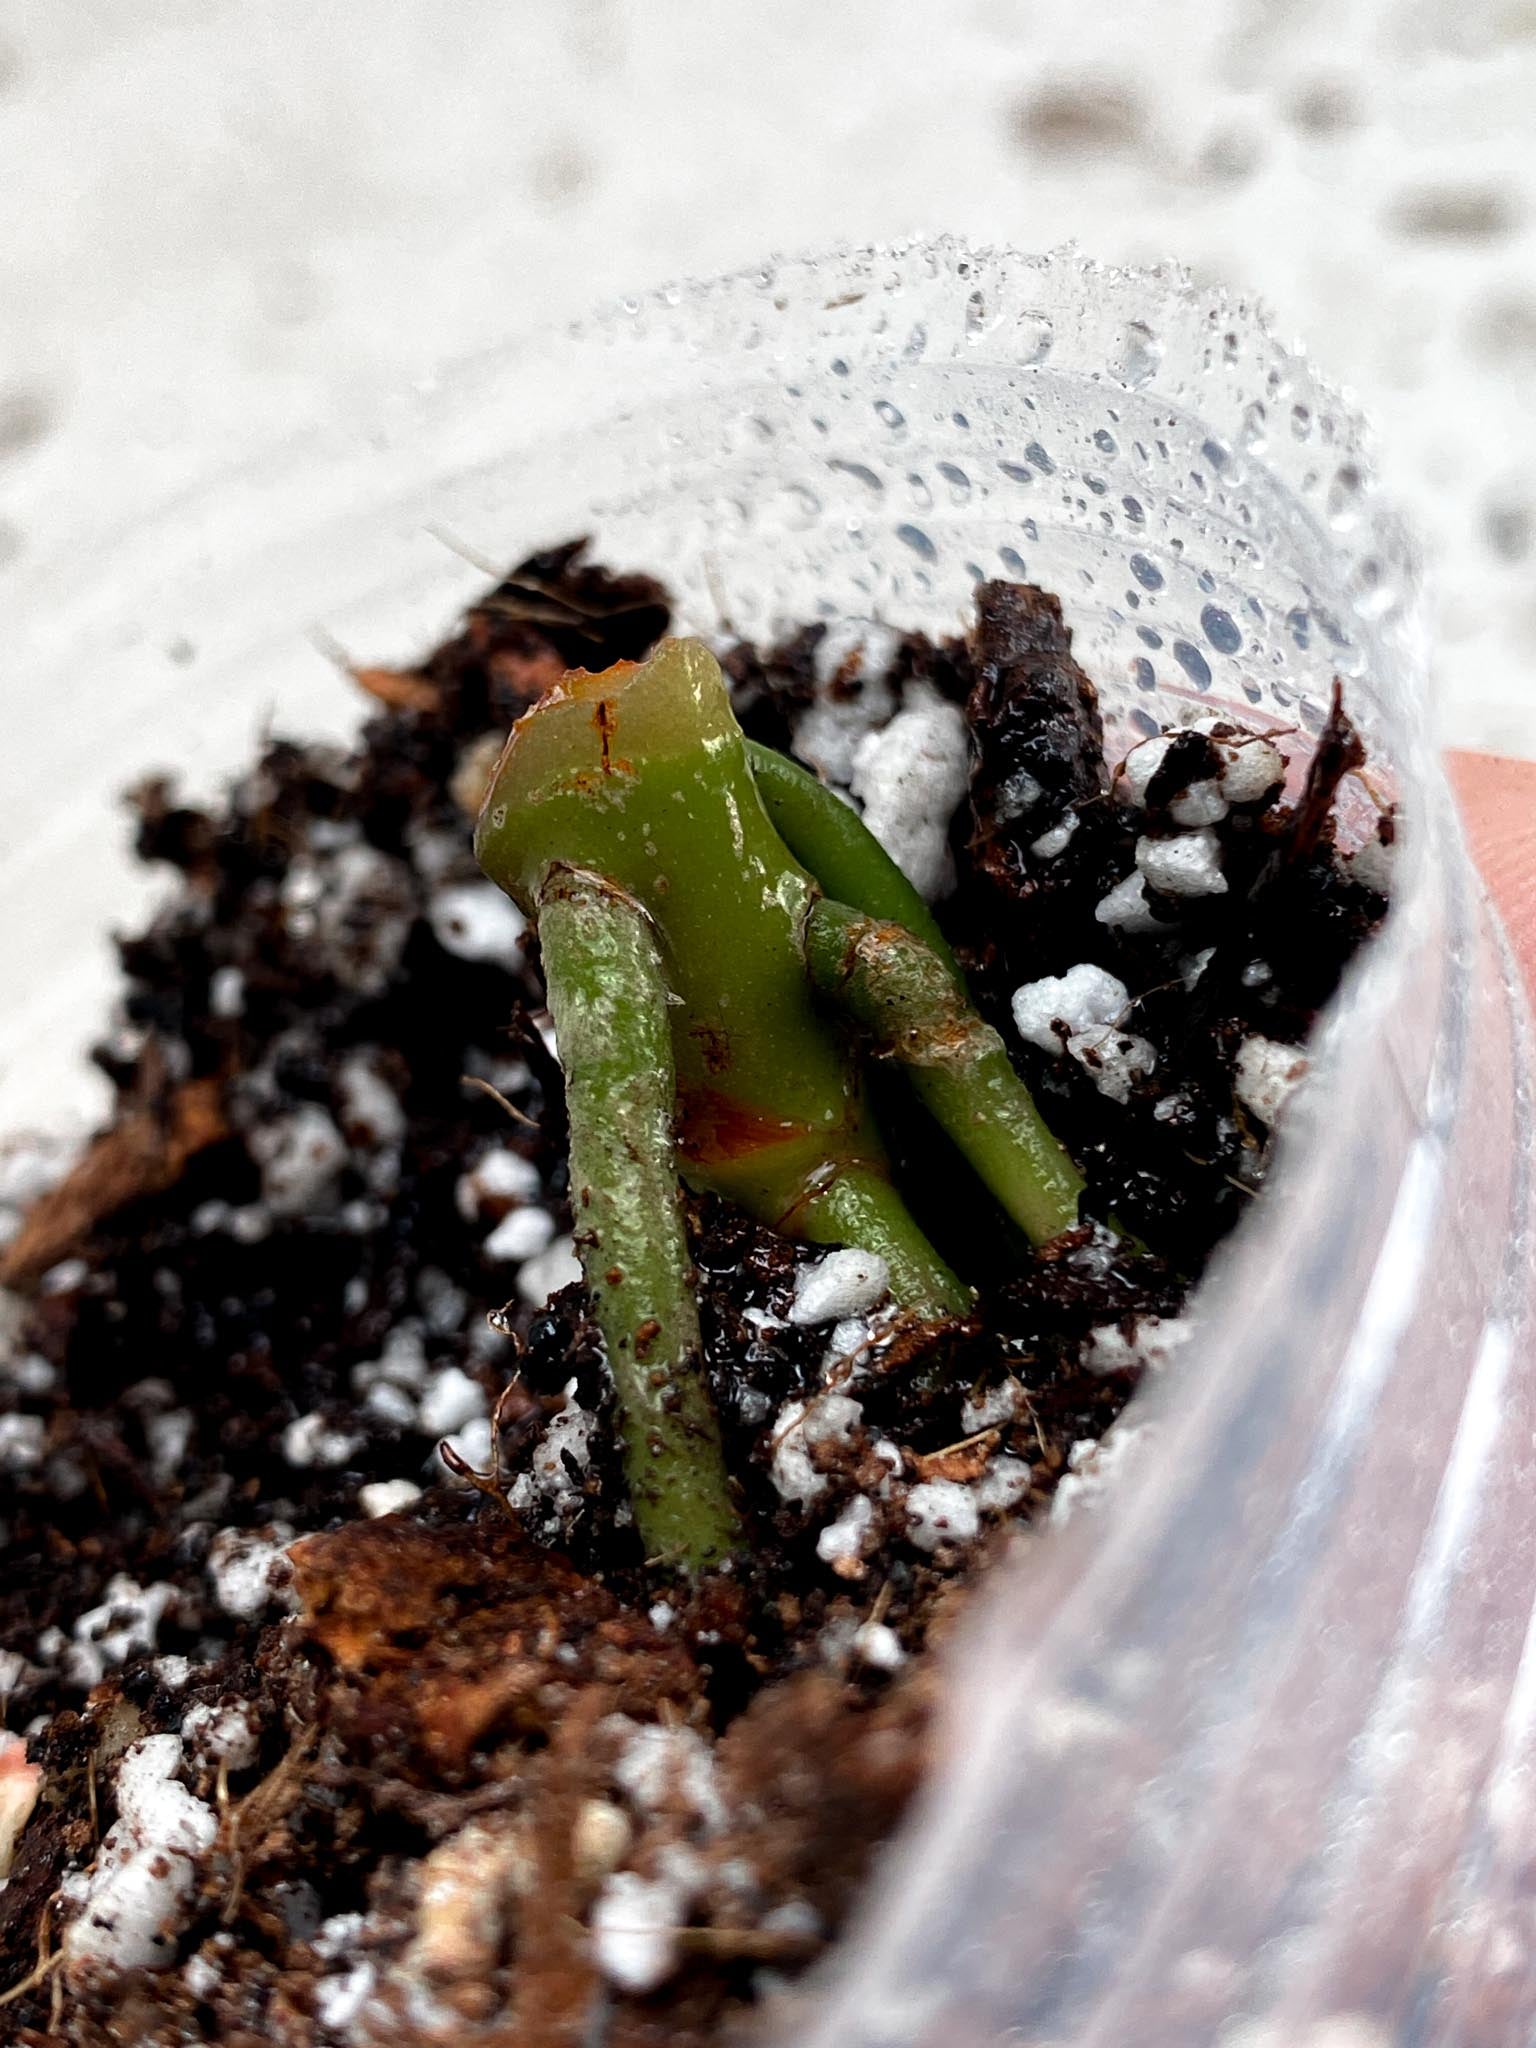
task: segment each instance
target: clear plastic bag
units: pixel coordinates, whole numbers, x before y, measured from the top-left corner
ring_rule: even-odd
[[[1467,859],[1428,731],[1412,555],[1378,495],[1357,419],[1246,307],[1164,272],[1133,274],[939,241],[800,261],[618,307],[566,335],[460,367],[380,420],[329,422],[100,547],[64,546],[12,576],[10,704],[25,742],[0,769],[8,836],[1,921],[13,974],[0,1008],[0,1114],[42,1123],[79,1094],[72,1063],[101,1012],[103,920],[133,906],[108,807],[129,774],[165,761],[203,777],[246,752],[257,720],[343,730],[356,712],[313,641],[388,660],[429,643],[482,578],[457,549],[497,562],[586,530],[608,562],[656,569],[675,587],[685,630],[758,634],[809,618],[958,630],[977,576],[1024,576],[1058,592],[1120,738],[1194,700],[1315,733],[1335,674],[1407,819],[1393,918],[1331,1015],[1260,1210],[1216,1263],[1194,1341],[1121,1426],[1138,1434],[1109,1498],[1065,1529],[1022,1538],[952,1651],[940,1770],[881,1867],[855,1931],[814,1979],[785,2040],[847,2047],[965,2042],[1249,2048],[1512,2043],[1536,2027],[1532,1609],[1536,1572],[1536,1398],[1531,1375],[1531,1056],[1522,1001]]]

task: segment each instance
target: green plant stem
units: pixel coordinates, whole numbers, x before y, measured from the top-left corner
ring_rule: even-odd
[[[1038,1246],[1076,1224],[1084,1182],[1070,1158],[1046,1125],[1013,1068],[999,1035],[976,1014],[940,956],[903,927],[822,898],[809,908],[805,925],[805,954],[812,978],[870,1036],[877,1054],[897,1060],[908,1070],[915,1092],[1013,1219]]]
[[[583,1268],[606,1345],[620,1416],[624,1467],[637,1528],[647,1553],[697,1575],[740,1547],[741,1531],[728,1484],[716,1423],[703,1377],[702,1346],[672,1147],[674,1089],[668,994],[647,915],[604,878],[556,865],[540,883],[538,923],[548,998],[566,1084],[570,1129],[571,1196]]]
[[[813,1243],[877,1249],[889,1267],[892,1298],[927,1319],[966,1314],[972,1303],[971,1291],[939,1257],[888,1178],[856,1166],[834,1174],[803,1203],[794,1220],[793,1234]]]
[[[670,641],[643,664],[622,664],[598,676],[575,672],[516,724],[487,797],[475,840],[482,867],[537,921],[550,867],[573,866],[604,877],[646,910],[656,934],[669,993],[680,1168],[691,1186],[721,1193],[773,1228],[828,1242],[837,1211],[852,1198],[828,1190],[885,1187],[859,1206],[867,1234],[851,1241],[888,1259],[903,1306],[958,1298],[958,1285],[924,1242],[890,1183],[886,1156],[863,1097],[853,1053],[822,1012],[805,971],[801,929],[818,887],[785,848],[762,803],[718,665],[699,642]]]
[[[772,823],[790,851],[817,881],[825,895],[876,918],[899,924],[929,945],[959,983],[961,973],[927,904],[853,808],[813,775],[784,755],[749,739],[746,750],[756,784]]]

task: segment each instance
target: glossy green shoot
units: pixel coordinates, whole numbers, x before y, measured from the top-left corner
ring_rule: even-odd
[[[805,958],[816,986],[847,1013],[868,1037],[876,1056],[893,1059],[906,1069],[917,1096],[971,1164],[1007,1213],[1038,1246],[1077,1224],[1084,1181],[1068,1155],[1047,1126],[1011,1064],[1000,1036],[974,1011],[948,962],[905,927],[824,899],[811,906],[805,926]]]
[[[855,1056],[816,1000],[802,953],[802,930],[818,884],[789,852],[765,810],[718,665],[701,643],[671,640],[643,664],[622,664],[599,675],[572,673],[515,726],[482,811],[476,842],[481,865],[537,921],[545,877],[558,865],[603,876],[648,913],[670,996],[678,1162],[690,1185],[724,1195],[770,1226],[817,1243],[854,1242],[888,1260],[898,1302],[925,1314],[947,1314],[968,1305],[968,1292],[927,1244],[890,1183],[887,1157],[863,1098]]]
[[[554,865],[539,886],[538,924],[548,999],[565,1077],[570,1129],[571,1198],[578,1245],[613,1377],[625,1474],[638,1532],[648,1555],[693,1575],[719,1563],[739,1547],[741,1535],[703,1372],[703,1351],[672,1145],[674,1094],[668,994],[649,920],[641,909],[603,878]]]
[[[876,918],[901,925],[923,941],[944,961],[958,983],[960,974],[937,922],[920,894],[862,820],[858,812],[799,764],[760,743],[747,741],[747,751],[756,783],[772,822],[790,852],[812,874],[825,895]]]

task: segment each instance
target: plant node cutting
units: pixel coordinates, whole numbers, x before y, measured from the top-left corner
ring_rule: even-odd
[[[697,641],[665,641],[648,661],[568,675],[514,726],[486,798],[475,840],[480,864],[536,924],[568,1100],[576,1235],[614,1379],[636,1525],[648,1552],[698,1572],[741,1541],[705,1382],[678,1183],[727,1197],[768,1227],[811,1243],[856,1245],[885,1259],[896,1304],[927,1320],[965,1313],[972,1296],[919,1229],[897,1189],[862,1086],[861,1053],[901,1061],[920,1099],[1036,1243],[1074,1224],[1082,1181],[1036,1111],[996,1035],[975,1013],[930,912],[852,812],[791,763],[744,741],[715,658]]]

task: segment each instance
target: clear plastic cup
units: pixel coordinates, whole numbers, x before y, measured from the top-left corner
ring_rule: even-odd
[[[1145,2048],[1509,2044],[1536,2026],[1536,1656],[1529,1649],[1536,1570],[1536,1390],[1532,1390],[1531,1057],[1523,999],[1467,858],[1428,729],[1412,555],[1378,493],[1358,420],[1249,307],[1166,272],[1126,273],[938,241],[804,260],[623,305],[564,335],[465,365],[368,420],[334,420],[106,542],[78,540],[11,574],[7,699],[24,743],[0,764],[1,928],[13,976],[0,1007],[0,1122],[45,1121],[80,1096],[74,1057],[100,1016],[103,922],[135,907],[110,805],[131,772],[167,762],[206,778],[247,751],[257,721],[343,731],[357,711],[314,641],[379,661],[428,645],[483,578],[456,549],[499,563],[582,530],[612,564],[654,568],[675,588],[684,629],[757,635],[807,619],[959,630],[978,576],[1024,576],[1058,592],[1120,737],[1194,698],[1313,734],[1336,674],[1407,821],[1394,915],[1333,1009],[1261,1207],[1215,1263],[1194,1342],[1127,1418],[1139,1433],[1099,1511],[1019,1541],[951,1650],[937,1773],[881,1865],[854,1930],[809,1984],[783,2039],[830,2048],[975,2042]]]

